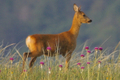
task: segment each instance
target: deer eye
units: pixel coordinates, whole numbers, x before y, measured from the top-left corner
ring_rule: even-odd
[[[85,14],[82,16],[85,17]]]

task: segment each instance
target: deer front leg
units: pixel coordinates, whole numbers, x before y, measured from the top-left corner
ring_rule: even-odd
[[[69,61],[71,58],[71,54],[69,52],[66,56],[65,66],[65,70],[68,70],[69,66]]]
[[[22,72],[24,69],[26,59],[29,54],[30,53],[25,53],[27,52],[23,53],[23,61]]]
[[[29,68],[32,68],[33,65],[36,60],[37,57],[31,57],[31,60],[29,64]]]
[[[34,63],[35,62],[37,57],[31,57],[31,60],[29,64],[30,73],[32,71],[32,67]]]

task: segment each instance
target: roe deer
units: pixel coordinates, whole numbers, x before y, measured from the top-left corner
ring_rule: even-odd
[[[37,57],[46,54],[44,55],[49,55],[46,49],[48,46],[51,47],[51,56],[55,55],[56,54],[55,50],[56,52],[56,41],[59,41],[59,48],[60,46],[59,54],[60,54],[66,58],[65,64],[65,68],[68,69],[69,65],[69,61],[71,57],[71,55],[74,50],[76,46],[76,41],[79,31],[79,29],[82,23],[88,23],[92,22],[92,20],[88,18],[85,14],[85,13],[80,10],[80,6],[79,8],[75,3],[73,7],[73,8],[75,12],[73,19],[72,25],[70,29],[69,31],[68,29],[68,31],[57,34],[37,34],[29,35],[26,39],[26,44],[30,51],[31,52],[26,53],[28,52],[23,53],[23,70],[24,68],[25,62],[27,57],[31,57],[31,60],[29,64],[29,68],[33,68],[32,67]]]

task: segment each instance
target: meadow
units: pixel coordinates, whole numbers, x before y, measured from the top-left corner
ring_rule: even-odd
[[[37,60],[32,69],[29,69],[29,59],[27,59],[24,71],[22,72],[22,53],[21,55],[19,49],[16,49],[16,46],[11,50],[6,53],[5,53],[8,47],[12,46],[15,44],[11,44],[4,47],[3,46],[2,44],[0,47],[0,80],[119,80],[120,78],[120,58],[119,43],[114,49],[112,48],[108,48],[104,49],[101,47],[96,47],[92,49],[89,46],[83,45],[83,49],[79,52],[74,52],[70,61],[70,65],[68,70],[65,70],[65,58],[61,56],[57,55],[54,57],[48,57],[43,55]],[[58,53],[59,55],[59,50]]]

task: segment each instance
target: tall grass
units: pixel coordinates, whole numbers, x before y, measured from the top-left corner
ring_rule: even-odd
[[[97,50],[97,53],[95,49],[91,50],[90,49],[91,53],[89,53],[89,56],[84,46],[83,49],[83,50],[79,52],[74,52],[70,61],[70,67],[66,72],[65,69],[65,58],[61,56],[57,55],[56,57],[51,57],[41,56],[39,62],[36,62],[36,63],[33,67],[32,71],[29,70],[28,65],[29,59],[27,59],[25,69],[23,73],[22,72],[22,56],[19,51],[20,50],[16,49],[16,45],[15,48],[14,46],[12,50],[8,51],[8,53],[5,53],[6,48],[7,48],[13,45],[14,44],[11,44],[5,47],[1,46],[0,47],[0,80],[119,80],[120,78],[120,55],[119,50],[115,48],[116,49],[112,51],[111,49],[104,49],[101,51]],[[41,67],[40,62],[44,62],[44,64],[41,69]],[[10,58],[14,58],[13,62],[11,64]],[[81,54],[83,54],[86,56],[84,57],[80,57]],[[61,70],[59,69],[59,65],[62,65]],[[77,65],[77,63],[82,63],[79,65]],[[84,69],[81,69],[81,67],[84,67]],[[90,62],[90,64],[86,63],[89,62]],[[49,72],[50,70],[50,74]],[[49,69],[50,68],[52,69]]]

